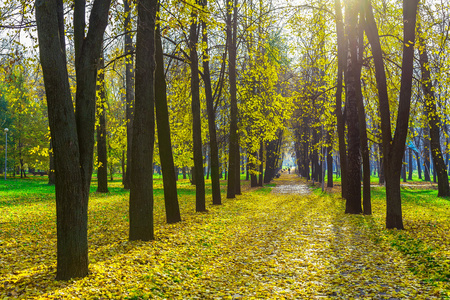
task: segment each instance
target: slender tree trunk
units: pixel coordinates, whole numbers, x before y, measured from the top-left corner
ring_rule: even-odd
[[[433,84],[431,79],[429,62],[426,44],[420,34],[419,36],[420,52],[419,59],[421,67],[422,79],[422,87],[424,94],[424,104],[430,130],[430,142],[431,152],[433,159],[434,172],[438,178],[438,197],[445,197],[450,196],[450,190],[447,170],[441,149],[440,140],[439,118],[436,109],[436,102]]]
[[[327,150],[327,187],[333,187],[333,157],[332,153],[333,149],[332,142],[332,132],[331,130],[327,132],[327,141],[328,145]]]
[[[160,28],[158,24],[155,36],[155,41],[156,45],[155,52],[156,67],[155,74],[155,98],[156,118],[158,131],[159,152],[163,178],[164,193],[166,216],[167,223],[175,223],[181,221],[177,190],[175,169],[172,150],[169,120],[169,114],[167,105],[166,84],[164,69],[164,64],[163,51],[160,33]]]
[[[97,113],[99,120],[99,124],[97,127],[97,154],[99,166],[97,172],[97,182],[98,180],[97,192],[103,193],[107,193],[109,192],[108,188],[107,159],[106,120],[106,111],[107,107],[106,102],[106,91],[104,71],[104,59],[102,56],[100,59],[97,90],[98,90],[97,97],[98,97],[97,104],[99,105],[97,108]]]
[[[409,169],[408,180],[412,180],[413,168],[413,161],[412,150],[409,146],[408,151],[408,161]]]
[[[431,169],[430,154],[430,142],[429,135],[430,137],[429,131],[429,127],[425,127],[424,130],[423,152],[424,162],[424,181],[431,181],[430,173]]]
[[[157,0],[142,0],[138,2],[138,16],[136,50],[136,66],[135,107],[133,121],[133,139],[131,156],[132,156],[130,173],[130,197],[129,220],[130,224],[129,233],[129,239],[146,241],[154,239],[153,220],[153,159],[155,124],[154,112],[155,104],[155,80],[154,76],[156,67],[155,56],[155,25],[157,5]]]
[[[230,126],[229,149],[229,158],[227,196],[227,198],[235,198],[237,189],[236,184],[238,179],[236,177],[237,172],[236,169],[239,169],[239,164],[237,164],[239,157],[235,157],[238,153],[238,120],[237,94],[236,79],[236,68],[237,24],[237,0],[227,2],[227,39],[229,58],[229,75],[230,97]]]
[[[421,179],[422,179],[422,171],[420,157],[418,152],[416,151],[415,150],[416,161],[418,172],[418,178]]]
[[[198,26],[197,19],[197,12],[193,12],[191,15],[192,19],[192,23],[190,29],[189,41],[190,55],[191,77],[192,110],[193,118],[193,133],[195,177],[196,184],[196,211],[201,212],[206,211],[205,194],[205,187],[203,161],[201,131],[201,122],[200,99],[199,79],[198,60],[197,48],[196,45],[198,41],[198,37],[197,30]]]
[[[263,167],[264,161],[263,157],[264,147],[263,141],[260,142],[259,157],[260,164],[259,167],[258,186],[263,186],[263,171],[264,171]]]
[[[335,0],[336,27],[337,33],[338,57],[338,69],[337,80],[336,103],[337,128],[339,143],[339,147],[341,178],[341,195],[345,200],[347,197],[347,154],[345,138],[345,113],[343,113],[342,104],[343,75],[345,67],[346,52],[345,45],[344,25],[343,20],[340,0]]]
[[[211,174],[212,192],[213,204],[217,205],[221,205],[220,177],[220,171],[219,156],[216,127],[216,117],[214,109],[214,101],[212,92],[211,79],[209,64],[208,41],[208,34],[206,22],[202,21],[203,36],[202,36],[203,42],[206,46],[203,57],[204,80],[205,86],[205,92],[208,117],[208,124],[210,140],[210,160]],[[207,0],[204,0],[203,6],[207,8]]]
[[[235,195],[241,195],[241,178],[240,180],[241,170],[240,168],[241,164],[240,154],[239,139],[239,135],[238,138],[237,148],[236,161],[236,182],[235,191]]]
[[[125,59],[125,87],[126,93],[125,97],[126,101],[126,116],[127,140],[126,163],[126,170],[123,174],[123,183],[125,189],[130,189],[129,171],[132,161],[132,154],[131,156],[132,149],[133,125],[134,103],[135,94],[134,93],[134,82],[133,49],[131,17],[132,13],[131,6],[132,0],[124,0],[124,12],[125,16],[124,25],[124,44],[125,42],[124,51],[126,56]]]
[[[249,164],[250,174],[251,187],[255,187],[258,186],[258,181],[256,173],[258,171],[257,168],[256,163],[255,165],[254,161],[257,161],[257,153],[255,150],[255,152],[249,154],[250,159],[251,159]]]

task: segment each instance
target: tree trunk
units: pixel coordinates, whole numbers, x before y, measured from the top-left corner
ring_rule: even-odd
[[[329,144],[327,148],[327,187],[333,188],[333,157],[332,153],[333,149],[332,142],[332,132],[330,129],[327,134],[327,143]]]
[[[241,195],[241,183],[240,174],[241,176],[240,168],[241,164],[240,153],[239,140],[239,136],[238,138],[236,158],[236,176],[235,195]]]
[[[416,158],[417,156],[416,160],[418,172],[418,175],[419,179],[422,179],[422,169],[420,159],[418,152],[416,152]]]
[[[257,167],[255,163],[253,162],[257,161],[257,153],[256,151],[252,153],[251,152],[249,156],[251,160],[250,159],[249,165],[250,173],[250,182],[251,180],[250,186],[253,187],[259,186],[258,185],[258,181],[256,173],[257,171]]]
[[[125,87],[126,93],[125,97],[126,101],[126,112],[127,140],[126,163],[126,170],[123,174],[123,183],[125,189],[130,189],[129,172],[132,161],[132,154],[131,156],[132,149],[133,125],[134,103],[134,81],[133,50],[132,31],[131,18],[132,14],[131,7],[132,0],[124,0],[124,13],[125,17],[124,24],[124,51],[126,56],[125,59]]]
[[[412,150],[409,146],[408,151],[408,161],[409,169],[408,180],[412,180],[413,168],[413,161]]]
[[[204,167],[203,169],[202,139],[201,136],[201,122],[200,99],[199,81],[198,58],[197,49],[196,45],[198,40],[197,27],[197,19],[198,17],[196,12],[192,12],[191,16],[193,20],[190,29],[189,41],[190,55],[191,79],[192,108],[193,120],[193,133],[195,177],[196,187],[196,211],[201,212],[206,211],[205,194]]]
[[[423,152],[424,164],[424,181],[429,181],[431,180],[430,173],[431,169],[430,154],[430,142],[429,135],[430,137],[429,131],[429,127],[425,127],[424,130]]]
[[[419,36],[420,52],[419,59],[421,67],[422,79],[422,87],[424,94],[424,105],[429,125],[431,154],[433,158],[433,164],[435,173],[438,178],[438,197],[445,197],[450,196],[450,190],[447,170],[441,149],[440,140],[439,118],[436,109],[436,102],[432,80],[431,81],[430,68],[426,44],[424,40]]]
[[[237,93],[236,80],[236,68],[237,24],[237,0],[227,2],[227,24],[226,28],[227,34],[227,41],[229,57],[229,71],[230,105],[230,123],[229,146],[229,160],[228,175],[227,198],[235,198],[237,188],[236,185],[238,179],[236,177],[237,171],[235,170],[239,168],[237,153],[238,154],[238,121]]]
[[[362,213],[361,198],[361,177],[360,136],[358,113],[358,91],[360,88],[360,79],[358,69],[358,61],[357,57],[358,49],[357,19],[359,12],[359,8],[356,0],[352,0],[351,4],[347,4],[346,9],[348,13],[347,30],[348,53],[346,79],[346,105],[348,130],[347,134],[348,138],[348,162],[347,184],[346,213],[357,214]]]
[[[158,131],[159,152],[162,171],[163,176],[164,196],[167,223],[175,223],[181,221],[177,190],[175,169],[173,157],[170,131],[169,114],[167,104],[166,85],[163,51],[160,33],[160,28],[158,24],[155,36],[155,41],[156,45],[155,52],[156,67],[155,74],[155,98],[156,118]]]
[[[394,139],[392,137],[389,102],[384,65],[377,27],[374,17],[370,0],[366,0],[366,32],[371,46],[375,64],[375,71],[379,96],[384,165],[385,167],[387,204],[386,227],[391,228],[403,229],[400,187],[400,174],[402,165],[402,161],[408,129],[412,86],[413,64],[415,36],[416,14],[418,4],[418,0],[403,0],[403,16],[404,24],[402,69],[401,82],[398,111]]]
[[[109,193],[108,187],[107,160],[107,142],[106,137],[107,133],[106,128],[106,111],[107,107],[106,102],[106,90],[104,74],[104,59],[105,58],[101,57],[99,66],[98,81],[97,89],[98,91],[97,96],[98,98],[97,103],[100,107],[97,107],[97,114],[99,119],[99,123],[97,127],[97,155],[98,159],[97,182],[98,180],[97,192],[104,193]]]
[[[345,138],[345,113],[343,113],[342,104],[343,75],[345,67],[346,52],[345,45],[344,27],[341,6],[340,0],[335,0],[336,27],[337,33],[338,57],[338,71],[337,78],[336,101],[337,128],[339,143],[339,147],[341,182],[341,195],[345,200],[347,197],[347,159],[347,154]]]
[[[136,61],[135,104],[133,123],[132,149],[131,156],[132,158],[129,176],[130,182],[129,221],[130,225],[129,232],[129,239],[146,241],[154,239],[153,220],[153,159],[155,124],[154,110],[155,106],[155,80],[154,75],[156,67],[155,56],[155,24],[157,5],[157,0],[142,0],[138,2],[138,17],[136,47]]]
[[[207,106],[209,135],[210,137],[210,163],[211,173],[212,193],[213,205],[221,205],[220,177],[220,174],[219,156],[216,127],[216,118],[214,108],[214,101],[212,92],[210,71],[209,64],[209,60],[207,30],[207,26],[205,21],[202,21],[203,36],[202,37],[205,48],[203,58],[204,77],[206,102]],[[203,6],[207,8],[207,0],[203,0]]]
[[[66,280],[73,278],[86,276],[88,272],[87,215],[89,190],[92,172],[94,144],[95,118],[95,100],[97,69],[97,63],[100,56],[103,34],[107,24],[110,1],[95,1],[91,9],[88,34],[85,36],[85,5],[83,1],[75,2],[74,9],[74,30],[77,92],[76,90],[76,114],[74,111],[69,82],[65,54],[63,1],[42,0],[36,3],[36,19],[39,41],[40,57],[43,73],[48,106],[48,113],[52,144],[55,158],[55,170],[56,180],[55,184],[57,225],[57,280]]]
[[[263,167],[264,161],[263,157],[264,145],[262,141],[260,142],[259,157],[260,164],[259,167],[258,186],[263,186],[263,171],[264,171]]]

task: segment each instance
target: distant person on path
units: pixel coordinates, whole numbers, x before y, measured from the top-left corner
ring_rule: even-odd
[[[288,174],[290,174],[290,166],[288,169]]]

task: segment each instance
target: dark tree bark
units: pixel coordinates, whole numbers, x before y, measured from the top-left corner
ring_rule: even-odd
[[[276,135],[277,135],[277,138],[273,140],[268,142],[266,148],[266,167],[264,177],[264,183],[270,183],[276,175],[277,172],[279,168],[278,164],[280,153],[280,149],[282,137],[282,132],[283,131],[279,130]]]
[[[251,187],[255,187],[258,185],[256,171],[257,173],[257,168],[255,163],[253,162],[251,162],[249,163],[250,175]],[[250,155],[252,161],[256,161],[257,159],[257,153],[256,151],[252,153]]]
[[[49,151],[49,166],[48,181],[48,185],[55,185],[55,161],[54,157],[53,152],[52,142],[50,140]]]
[[[376,23],[373,16],[373,12],[370,0],[366,0],[366,31],[374,58],[376,77],[379,97],[384,165],[386,181],[387,212],[386,219],[386,228],[392,228],[403,229],[400,186],[400,176],[409,120],[412,85],[416,16],[418,0],[403,0],[403,21],[404,19],[402,69],[401,82],[398,111],[394,138],[392,137],[389,102],[382,52]]]
[[[202,149],[201,130],[200,92],[199,83],[198,57],[196,45],[198,41],[198,35],[197,30],[198,26],[197,19],[198,17],[196,11],[191,14],[192,21],[189,38],[190,57],[191,77],[192,110],[193,118],[193,133],[194,155],[194,165],[196,192],[196,211],[201,212],[206,211],[205,194],[205,186]]]
[[[409,165],[408,170],[409,168],[408,180],[412,180],[413,168],[413,159],[412,150],[409,146],[408,151],[408,167]]]
[[[419,43],[420,45],[419,58],[422,76],[422,87],[424,94],[424,105],[429,125],[431,154],[433,158],[433,164],[435,173],[438,179],[438,197],[445,197],[450,196],[450,190],[447,169],[441,150],[440,139],[440,135],[439,118],[436,109],[436,102],[433,85],[431,78],[429,62],[426,44],[419,34]]]
[[[220,177],[219,172],[220,174],[219,155],[216,128],[216,119],[214,107],[214,101],[212,92],[211,79],[209,64],[208,41],[207,27],[206,22],[202,21],[202,26],[203,32],[202,39],[206,46],[203,56],[203,62],[205,90],[208,118],[208,124],[210,140],[210,164],[211,172],[212,194],[213,204],[217,205],[221,205]],[[203,6],[207,8],[207,0],[203,0]]]
[[[167,103],[166,84],[164,69],[164,59],[159,25],[158,24],[155,40],[156,45],[155,54],[156,65],[155,76],[155,98],[156,118],[158,131],[159,152],[163,178],[164,193],[166,216],[167,223],[175,223],[181,221],[181,217],[178,200],[175,169],[173,157],[170,132],[169,115]]]
[[[336,103],[337,128],[339,143],[339,150],[341,177],[341,194],[342,198],[347,199],[347,154],[345,138],[345,114],[343,113],[342,104],[343,75],[345,67],[346,52],[345,43],[344,27],[340,0],[335,0],[336,27],[337,33],[338,57],[338,71],[337,80]]]
[[[371,215],[372,213],[371,201],[370,162],[370,157],[367,133],[366,117],[360,78],[361,78],[362,58],[359,54],[357,61],[356,77],[358,80],[356,87],[356,94],[358,113],[359,134],[362,160],[363,168],[363,213],[366,215]],[[363,39],[364,33],[363,27],[364,28],[362,19],[364,19],[363,13],[362,11],[359,26],[358,47],[358,53],[364,53]]]
[[[133,63],[134,59],[133,48],[132,35],[131,14],[132,16],[131,6],[132,0],[124,0],[124,12],[125,16],[124,25],[124,51],[126,56],[125,59],[125,87],[126,93],[125,97],[126,103],[127,137],[126,166],[127,166],[126,170],[123,174],[123,183],[125,189],[130,189],[129,171],[131,165],[132,155],[131,156],[132,149],[133,124],[134,102],[134,68]]]
[[[380,144],[378,144],[379,160],[379,185],[383,185],[385,184],[384,167],[383,156],[382,149],[382,145]]]
[[[239,135],[238,137],[236,159],[236,180],[235,191],[235,195],[241,195],[241,181],[240,176],[241,174],[240,169],[241,163],[240,154],[239,139]]]
[[[407,182],[406,175],[407,174],[406,169],[406,152],[403,157],[402,173],[402,180],[403,182]]]
[[[40,57],[43,73],[48,106],[48,113],[51,136],[55,159],[55,170],[56,180],[55,185],[57,220],[57,280],[66,280],[77,277],[85,277],[88,273],[87,214],[89,190],[92,172],[93,162],[95,119],[95,100],[97,69],[97,64],[101,51],[103,34],[107,24],[110,1],[95,1],[91,9],[88,32],[85,36],[85,1],[74,1],[74,30],[77,91],[76,92],[76,114],[73,107],[68,76],[65,53],[63,10],[62,0],[44,0],[36,2],[36,19],[39,41]]]
[[[333,157],[332,153],[333,149],[332,142],[332,134],[331,130],[327,132],[327,142],[329,146],[327,148],[327,187],[333,187]]]
[[[348,138],[348,162],[347,184],[346,213],[357,214],[362,213],[361,198],[361,171],[360,140],[360,135],[358,115],[358,92],[361,84],[358,69],[358,43],[357,20],[359,13],[359,7],[356,0],[346,6],[346,12],[348,12],[348,19],[346,22],[348,30],[346,32],[348,47],[348,53],[346,79],[346,105],[348,130],[347,134]]]
[[[423,149],[424,170],[424,181],[431,181],[430,173],[431,171],[430,151],[429,127],[425,127],[424,130]]]
[[[420,157],[418,152],[415,152],[416,160],[417,167],[418,171],[418,175],[419,179],[422,179],[422,170],[421,166]]]
[[[97,127],[97,152],[99,167],[98,165],[97,176],[98,184],[97,188],[97,192],[104,193],[109,193],[108,187],[107,160],[107,142],[106,138],[107,134],[106,127],[106,108],[107,110],[106,101],[106,92],[104,70],[104,59],[102,56],[100,60],[98,78],[97,93],[98,101],[97,114],[99,119],[99,123]]]
[[[155,106],[155,93],[154,84],[155,80],[154,75],[156,67],[155,56],[155,24],[157,5],[157,0],[140,0],[137,7],[138,11],[137,38],[136,43],[136,66],[135,99],[135,106],[133,124],[133,138],[131,157],[132,155],[131,166],[129,175],[130,183],[130,197],[129,220],[130,224],[129,233],[129,239],[146,241],[154,239],[153,220],[153,159],[155,124],[154,110]]]
[[[227,19],[226,23],[227,41],[229,57],[229,71],[230,105],[230,122],[229,145],[229,158],[228,175],[227,198],[235,198],[237,187],[237,181],[236,174],[238,174],[239,164],[237,164],[239,157],[235,157],[238,153],[238,120],[237,94],[236,77],[236,70],[237,24],[237,0],[227,2]]]
[[[263,141],[260,142],[259,157],[260,164],[259,167],[258,184],[258,186],[263,186],[263,175],[264,167],[263,169],[264,159],[263,155],[264,153],[264,146]]]

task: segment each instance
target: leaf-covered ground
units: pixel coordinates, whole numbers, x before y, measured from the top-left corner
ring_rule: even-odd
[[[208,206],[208,213],[194,213],[194,189],[185,182],[179,185],[183,222],[172,225],[164,224],[164,217],[161,186],[156,184],[155,224],[157,240],[150,242],[127,242],[128,194],[116,186],[110,195],[91,194],[89,215],[90,275],[86,278],[64,282],[55,281],[56,242],[55,235],[55,206],[52,194],[41,190],[36,194],[7,194],[3,189],[0,204],[0,298],[84,299],[145,299],[149,298],[186,299],[376,299],[439,299],[448,297],[449,221],[449,200],[441,200],[431,205],[424,202],[414,193],[404,206],[405,225],[408,229],[404,231],[383,230],[384,209],[381,190],[374,189],[374,216],[352,216],[343,214],[344,202],[335,194],[308,191],[295,176],[283,177],[277,183],[275,191],[271,192],[272,187],[249,190],[235,199],[225,200],[222,206]],[[279,186],[285,184],[292,185],[280,193]]]

